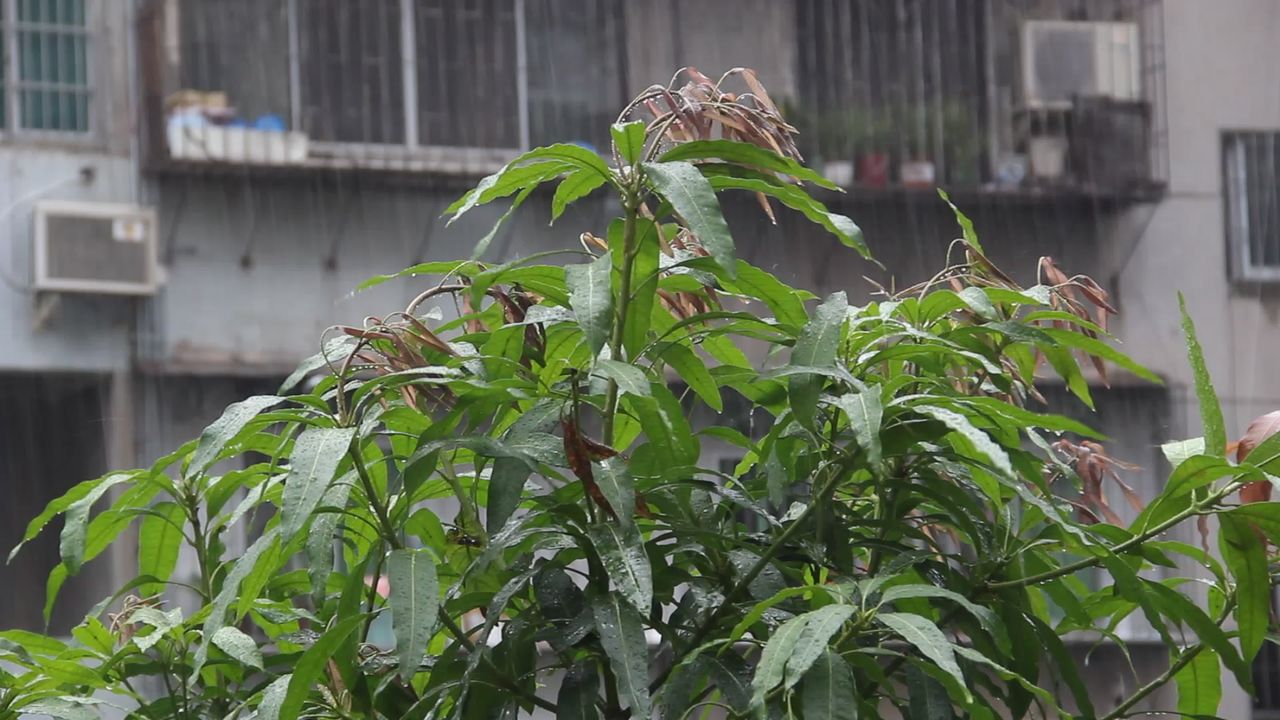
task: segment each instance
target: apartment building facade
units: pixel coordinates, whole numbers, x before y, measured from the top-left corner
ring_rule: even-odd
[[[400,306],[419,289],[406,281],[352,294],[360,280],[425,260],[463,257],[504,209],[478,210],[447,230],[436,218],[463,189],[525,148],[555,141],[605,148],[608,124],[631,95],[688,64],[710,74],[752,66],[799,127],[806,156],[849,192],[824,199],[860,224],[886,275],[784,214],[769,226],[746,197],[727,201],[743,256],[798,285],[868,298],[873,288],[862,276],[903,287],[940,269],[956,229],[932,188],[942,186],[973,217],[992,255],[1015,277],[1032,282],[1041,255],[1105,284],[1121,312],[1114,325],[1128,352],[1168,379],[1162,388],[1114,377],[1093,414],[1070,408],[1114,437],[1113,453],[1144,467],[1130,480],[1152,491],[1166,472],[1157,444],[1196,433],[1198,422],[1178,324],[1175,293],[1182,290],[1196,318],[1232,433],[1280,404],[1280,379],[1267,369],[1280,341],[1280,197],[1273,179],[1280,162],[1280,89],[1269,76],[1280,57],[1280,6],[1268,0],[483,0],[0,0],[0,98],[0,333],[0,483],[7,498],[4,545],[50,496],[107,468],[145,462],[196,434],[232,400],[275,387],[299,359],[315,353],[325,328]],[[548,227],[549,198],[535,196],[495,239],[487,258],[506,259],[560,246],[611,217],[606,201],[586,201]],[[0,601],[0,625],[39,625],[44,571],[56,561],[56,541],[33,548],[0,576],[32,592]],[[106,581],[127,571],[132,552],[124,546],[92,564],[55,611],[55,627],[99,598]],[[1090,680],[1104,701],[1133,683],[1122,658],[1103,647],[1093,654]],[[1280,708],[1280,694],[1250,698],[1236,688],[1221,707],[1224,717],[1261,717]],[[1136,621],[1134,663],[1157,673],[1168,652]],[[133,251],[104,257],[87,248],[104,238]],[[1267,655],[1258,671],[1280,683],[1280,660]],[[708,448],[710,465],[735,461],[729,448]]]

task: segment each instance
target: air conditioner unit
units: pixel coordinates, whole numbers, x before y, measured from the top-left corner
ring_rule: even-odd
[[[1141,98],[1141,49],[1138,24],[1125,22],[1096,22],[1041,20],[1024,22],[1022,26],[1022,64],[1023,98],[1027,106],[1037,108],[1069,108],[1075,96],[1101,96],[1121,100],[1137,100]]]
[[[98,294],[149,295],[156,293],[159,277],[156,255],[157,221],[153,210],[132,205],[66,201],[43,201],[36,204],[34,223],[34,282],[36,290]]]

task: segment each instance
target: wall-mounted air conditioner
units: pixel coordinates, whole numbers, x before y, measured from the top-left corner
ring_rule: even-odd
[[[36,204],[34,222],[34,244],[35,286],[37,290],[98,294],[152,295],[157,290],[159,270],[156,259],[157,221],[153,210],[130,205],[67,201],[43,201]]]
[[[1024,22],[1022,26],[1022,69],[1023,99],[1027,106],[1041,108],[1069,108],[1075,96],[1099,96],[1122,100],[1141,100],[1141,49],[1138,24],[1125,22],[1096,22],[1040,20]]]

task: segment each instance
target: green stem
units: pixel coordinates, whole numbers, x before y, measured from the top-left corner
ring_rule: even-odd
[[[481,656],[481,662],[491,674],[494,683],[543,709],[553,713],[557,712],[557,705],[553,703],[528,692],[510,680],[498,670],[487,656]],[[477,652],[477,647],[441,606],[438,616],[442,624],[458,642],[470,653]],[[478,652],[483,652],[485,648],[480,648]]]
[[[1228,495],[1238,490],[1244,483],[1233,482],[1199,502],[1190,504],[1187,508],[1148,530],[1107,550],[1103,556],[1084,558],[1052,570],[1013,580],[984,583],[985,588],[994,590],[1025,587],[1045,582],[1074,573],[1101,563],[1105,556],[1122,554],[1143,544],[1190,517],[1201,514]]]
[[[621,360],[627,313],[631,299],[631,288],[635,254],[633,247],[635,243],[636,227],[638,216],[638,203],[634,194],[624,199],[623,262],[620,272],[619,293],[611,337],[609,343],[610,357],[615,360]],[[619,397],[617,383],[612,377],[607,384],[605,407],[602,424],[602,440],[612,446],[614,422]]]
[[[402,549],[404,546],[394,528],[386,511],[381,505],[372,480],[355,445],[348,449],[354,466],[370,505],[379,523],[381,531],[389,545],[394,549]]]
[[[1107,714],[1101,720],[1116,720],[1124,715],[1135,705],[1148,695],[1168,683],[1176,674],[1190,663],[1203,651],[1207,648],[1207,644],[1202,641],[1188,647],[1173,661],[1165,672],[1142,687]],[[1216,624],[1220,625],[1226,620],[1235,604],[1234,597],[1230,597],[1224,605]]]

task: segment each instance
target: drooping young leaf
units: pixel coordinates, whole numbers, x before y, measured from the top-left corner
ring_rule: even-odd
[[[1266,638],[1270,619],[1272,585],[1269,571],[1266,547],[1253,528],[1240,519],[1230,514],[1223,514],[1218,517],[1221,522],[1219,548],[1224,562],[1236,584],[1236,603],[1235,616],[1238,628],[1241,653],[1245,662],[1252,662]]]
[[[428,642],[435,629],[440,599],[435,563],[428,549],[398,549],[391,552],[387,561],[390,590],[389,602],[395,636],[400,676],[407,681],[411,680],[426,653]]]
[[[183,528],[186,521],[183,509],[175,503],[165,501],[152,506],[139,525],[138,550],[138,573],[164,581],[169,579],[175,569],[183,540]],[[141,591],[144,596],[163,590],[161,586],[148,586]]]
[[[817,720],[858,720],[858,706],[853,673],[846,662],[832,650],[824,649],[804,678],[802,684],[803,718]]]
[[[601,646],[610,662],[617,681],[620,705],[625,709],[630,709],[632,718],[648,718],[650,713],[649,672],[648,651],[641,614],[616,593],[596,594],[591,600],[592,615]]]
[[[286,537],[293,537],[301,532],[330,486],[337,470],[352,444],[357,428],[332,428],[310,427],[300,433],[294,444],[284,488],[281,524],[282,533]]]
[[[1179,304],[1182,320],[1182,326],[1187,346],[1188,358],[1193,374],[1204,434],[1205,454],[1217,457],[1224,457],[1226,450],[1226,431],[1220,404],[1207,367],[1202,349],[1196,334],[1195,326],[1187,310],[1185,299],[1179,292]]]
[[[1222,694],[1220,660],[1212,650],[1206,649],[1201,651],[1189,663],[1176,673],[1173,678],[1178,691],[1177,712],[1187,716],[1217,716]]]
[[[633,164],[639,160],[643,154],[645,142],[645,124],[642,120],[624,123],[615,123],[610,127],[611,136],[614,146],[623,161]]]
[[[611,261],[609,255],[603,255],[591,263],[568,266],[565,270],[566,283],[570,292],[569,301],[593,355],[598,353],[609,340],[613,317],[612,294],[610,290],[610,277]]]
[[[714,190],[708,181],[692,163],[681,161],[642,164],[645,174],[652,184],[654,191],[664,198],[681,217],[690,231],[695,235],[719,266],[732,277],[736,276],[736,265],[734,243]]]
[[[957,664],[952,644],[933,622],[921,616],[908,613],[877,613],[876,619],[916,648],[925,657],[946,673],[952,676],[963,686],[966,682],[962,672]]]
[[[813,318],[804,327],[792,351],[789,367],[821,368],[834,368],[841,334],[845,322],[848,306],[845,293],[841,291],[832,294],[816,308]],[[818,399],[824,382],[822,378],[814,376],[804,377],[791,377],[788,383],[793,412],[802,424],[812,429],[815,419]]]
[[[285,399],[278,396],[254,396],[228,406],[221,416],[203,431],[186,470],[187,476],[195,476],[205,471],[231,440],[235,437],[256,417],[264,411],[282,403]]]
[[[653,593],[652,569],[638,528],[632,523],[626,525],[604,522],[591,527],[589,534],[604,567],[617,591],[614,595],[619,595],[640,613],[647,614],[651,608]]]

